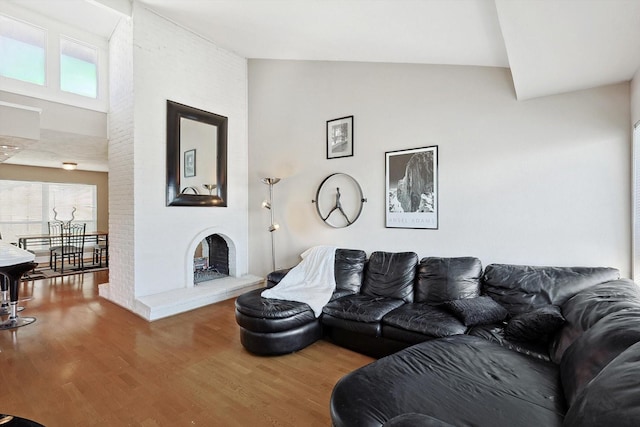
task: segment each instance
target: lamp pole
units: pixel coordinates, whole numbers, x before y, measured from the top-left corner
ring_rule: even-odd
[[[267,203],[262,205],[266,208],[270,210],[270,225],[268,229],[270,233],[271,239],[272,270],[274,272],[276,268],[275,259],[275,237],[273,233],[279,228],[279,225],[274,222],[273,195],[273,186],[279,182],[281,178],[263,178],[261,181],[269,186],[269,199]]]

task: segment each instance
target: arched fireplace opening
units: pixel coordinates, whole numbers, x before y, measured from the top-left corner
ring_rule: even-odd
[[[217,279],[229,276],[229,246],[223,237],[217,234],[213,234],[208,236],[199,243],[195,250],[194,257],[194,284]]]

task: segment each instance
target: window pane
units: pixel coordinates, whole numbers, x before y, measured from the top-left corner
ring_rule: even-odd
[[[60,57],[60,79],[61,90],[93,98],[97,98],[97,62],[98,54],[96,49],[73,41],[65,38],[61,38],[60,43],[61,50]]]
[[[0,15],[0,75],[44,86],[45,80],[45,31],[27,24]]]
[[[86,231],[96,231],[97,225],[97,186],[82,184],[63,184],[5,180],[0,180],[0,231],[3,240],[10,242],[17,242],[17,235],[42,234],[48,233],[48,222],[54,219],[56,209],[58,220],[69,221],[73,216],[73,221],[86,223]]]
[[[73,218],[73,222],[82,222],[87,223],[86,231],[96,231],[96,186],[92,185],[68,184],[48,184],[49,189],[48,194],[48,199],[50,208],[47,221],[54,220],[57,211],[57,220],[68,221]]]

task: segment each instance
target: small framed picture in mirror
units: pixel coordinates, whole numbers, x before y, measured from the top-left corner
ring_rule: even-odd
[[[192,149],[184,152],[184,177],[196,177],[196,149]]]

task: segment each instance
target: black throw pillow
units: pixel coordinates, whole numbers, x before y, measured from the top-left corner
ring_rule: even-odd
[[[498,303],[494,301],[491,297],[484,296],[473,298],[467,298],[449,301],[442,304],[442,307],[446,309],[456,316],[466,327],[488,324],[499,322],[505,319],[508,315],[508,311]]]
[[[525,313],[519,314],[510,319],[504,331],[506,338],[511,340],[524,341],[543,341],[547,340],[548,336],[556,331],[566,321],[563,316],[559,307],[555,305],[547,305]]]

